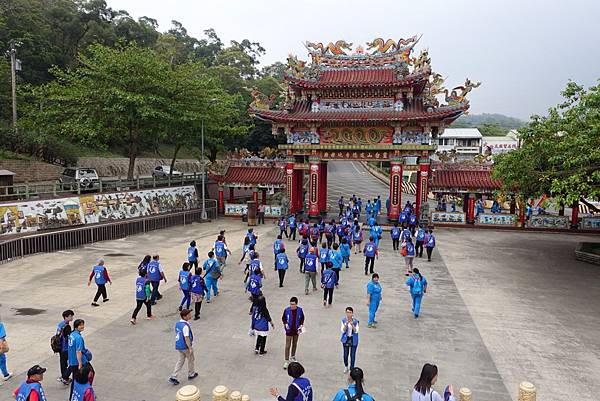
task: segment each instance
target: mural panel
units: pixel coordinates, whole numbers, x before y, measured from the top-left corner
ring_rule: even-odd
[[[517,220],[517,216],[510,214],[480,214],[478,217],[478,224],[495,225],[515,225]]]
[[[569,218],[565,216],[539,215],[537,215],[530,218],[529,226],[537,228],[558,228],[565,229],[569,228]]]
[[[237,204],[225,203],[225,215],[232,216],[241,216],[247,213],[247,204]],[[265,210],[265,217],[280,217],[282,214],[282,206],[272,206],[266,205]]]
[[[461,212],[434,212],[431,214],[432,218],[432,223],[447,223],[466,224],[466,214]]]

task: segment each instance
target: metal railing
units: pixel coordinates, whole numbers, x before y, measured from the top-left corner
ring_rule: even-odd
[[[83,245],[103,241],[119,239],[129,236],[180,225],[185,225],[201,221],[201,208],[190,210],[134,219],[65,229],[50,232],[27,235],[21,237],[0,242],[0,264],[6,263],[10,261],[39,253],[45,253],[77,248]],[[206,209],[208,221],[217,218],[217,202],[213,199],[206,199]]]
[[[191,174],[184,174],[171,177],[159,178],[151,177],[141,178],[139,177],[133,180],[129,180],[102,178],[88,186],[81,185],[79,181],[72,183],[51,182],[15,184],[11,186],[0,186],[0,201],[17,200],[42,199],[62,196],[86,193],[119,192],[119,191],[140,190],[152,188],[176,186],[201,184],[202,173],[195,173]]]

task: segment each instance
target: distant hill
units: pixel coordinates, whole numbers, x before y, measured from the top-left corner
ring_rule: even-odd
[[[482,114],[474,114],[464,115],[460,117],[456,120],[455,124],[459,124],[467,126],[480,126],[486,124],[496,124],[503,128],[510,130],[511,129],[516,129],[524,126],[526,122],[516,118],[494,113],[484,113]]]

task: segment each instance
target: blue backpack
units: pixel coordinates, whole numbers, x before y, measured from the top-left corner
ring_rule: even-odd
[[[413,284],[412,289],[411,291],[413,295],[421,295],[423,294],[423,290],[422,279],[419,279],[413,278]]]

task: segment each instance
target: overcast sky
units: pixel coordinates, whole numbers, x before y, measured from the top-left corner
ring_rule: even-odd
[[[379,37],[396,39],[423,33],[418,49],[428,48],[434,70],[447,77],[446,86],[450,87],[462,84],[465,78],[481,81],[482,85],[470,94],[472,113],[499,113],[526,119],[532,114],[545,114],[548,107],[560,102],[560,93],[569,79],[586,86],[595,84],[600,76],[600,0],[397,0],[376,1],[370,0],[208,0],[107,0],[111,8],[127,10],[134,18],[147,16],[158,20],[161,32],[167,30],[172,19],[181,22],[192,36],[202,37],[204,29],[213,28],[223,41],[247,39],[260,42],[267,52],[261,61],[263,65],[285,60],[289,52],[308,60],[302,41],[328,42],[344,39],[358,45]]]

